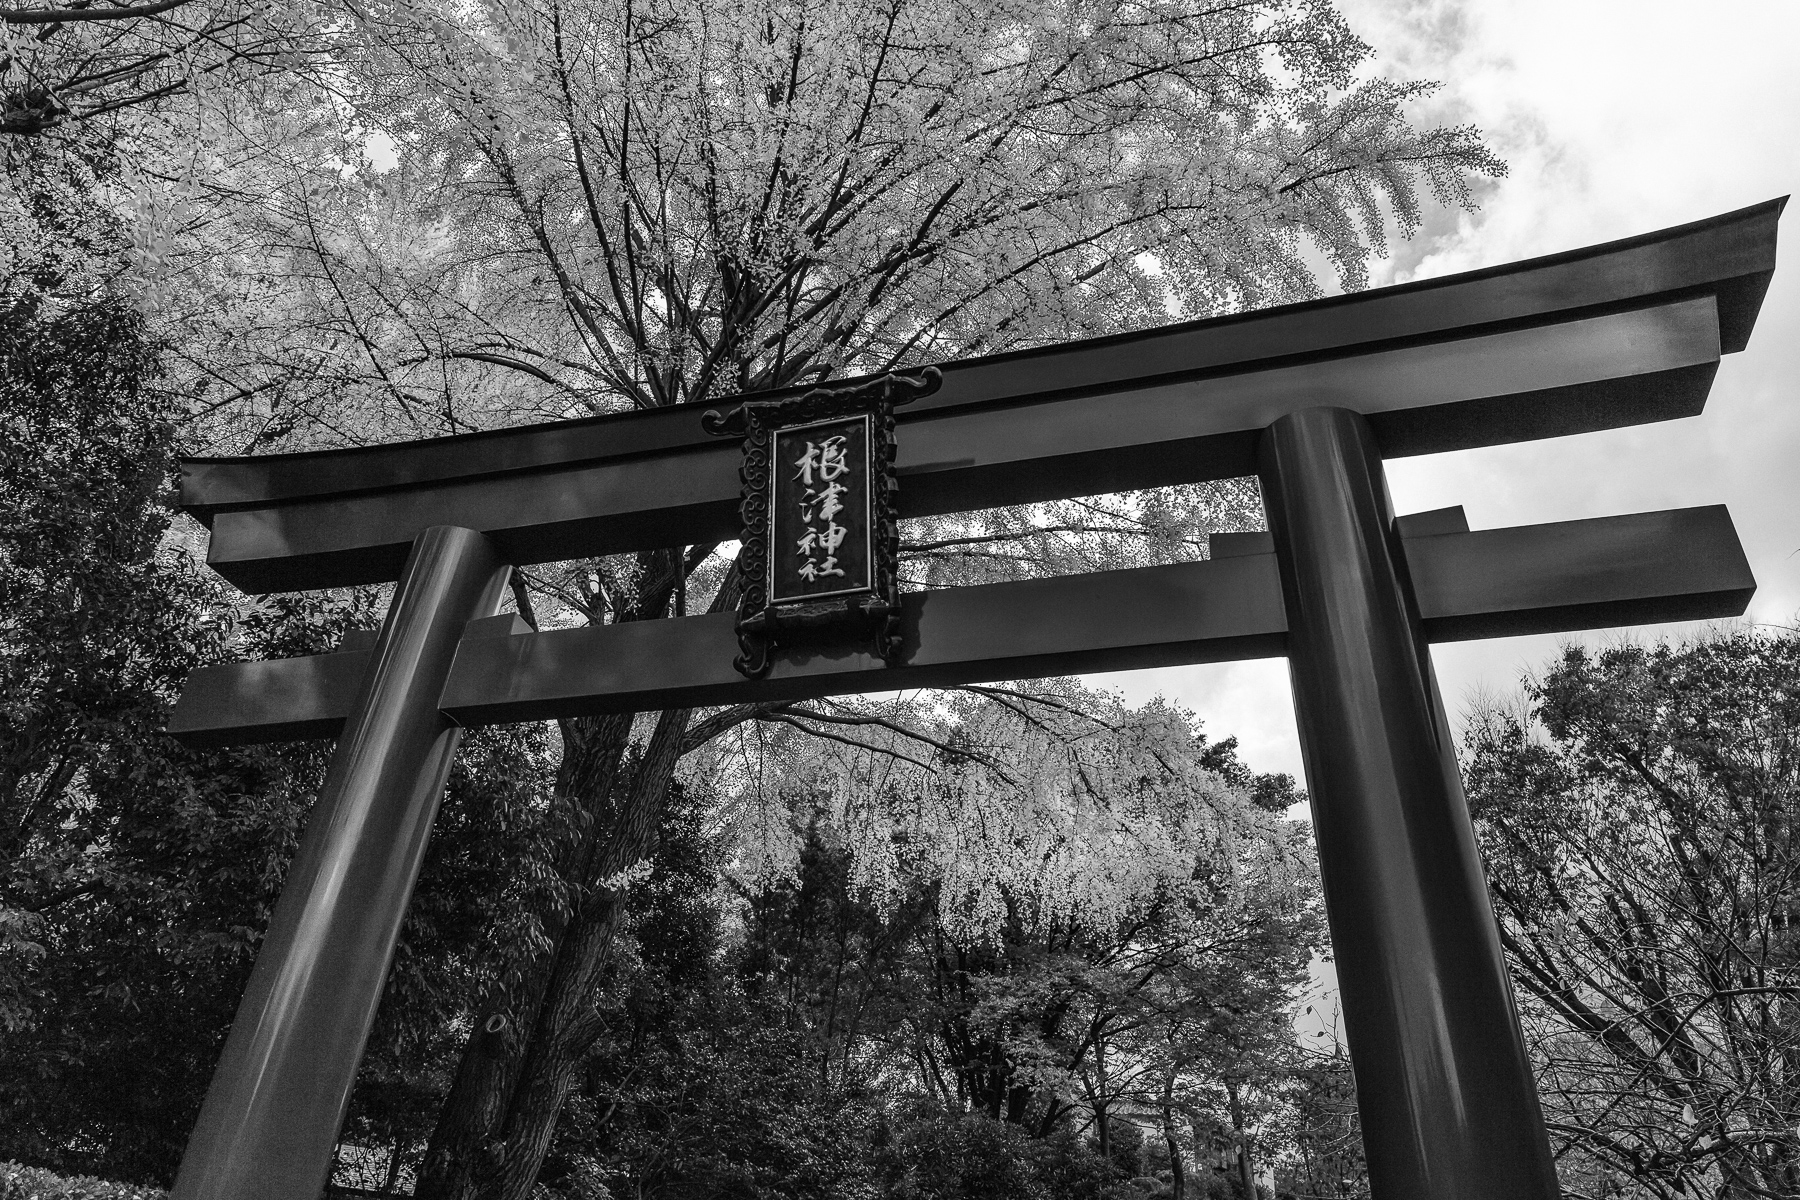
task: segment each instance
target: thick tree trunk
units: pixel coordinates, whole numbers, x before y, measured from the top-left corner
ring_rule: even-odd
[[[556,872],[572,886],[574,910],[565,923],[545,922],[555,951],[516,991],[489,1006],[467,1048],[434,1134],[416,1193],[420,1200],[527,1200],[550,1145],[558,1116],[585,1056],[606,1025],[593,1004],[624,909],[622,889],[605,885],[655,852],[667,795],[693,713],[687,709],[663,711],[628,783],[620,780],[635,715],[624,714],[566,722],[554,820],[565,822],[576,832],[556,857]],[[660,553],[642,558],[645,573],[661,580],[639,596],[634,619],[662,617],[684,569],[680,553]],[[742,587],[734,572],[726,577],[708,610],[727,611],[737,604]]]
[[[549,1148],[558,1116],[586,1053],[604,1029],[604,1019],[593,1004],[623,912],[623,892],[602,885],[654,853],[666,797],[692,710],[673,710],[662,713],[621,807],[586,844],[586,860],[566,876],[589,879],[591,887],[556,943],[556,950],[537,1002],[519,1005],[521,1016],[530,1009],[529,1036],[496,1053],[484,1028],[472,1038],[440,1122],[418,1195],[431,1200],[527,1200]]]
[[[481,1181],[490,1177],[500,1164],[500,1134],[529,1044],[528,1035],[537,1030],[539,1009],[557,962],[555,956],[509,992],[498,994],[484,1004],[437,1122],[420,1173],[416,1194],[422,1200],[478,1200]],[[557,811],[551,819],[569,828],[572,836],[555,857],[554,869],[563,880],[582,881],[599,843],[615,825],[611,805],[623,756],[629,743],[632,715],[621,714],[568,722],[564,727],[564,757],[556,788]],[[570,932],[567,922],[546,916],[546,933],[559,948]]]
[[[1241,1182],[1247,1200],[1256,1200],[1258,1193],[1254,1176],[1254,1169],[1247,1141],[1240,1140],[1236,1150]]]
[[[1165,1077],[1161,1109],[1162,1134],[1170,1157],[1171,1169],[1171,1200],[1185,1200],[1186,1189],[1185,1168],[1175,1127],[1173,1101],[1174,1075],[1172,1071]]]
[[[482,1014],[461,1059],[421,1167],[415,1194],[427,1200],[474,1200],[474,1174],[482,1165],[493,1131],[498,1125],[517,1059],[517,1040],[512,1023],[501,1008],[493,1008]]]
[[[1112,1163],[1110,1124],[1107,1105],[1106,1046],[1104,1035],[1098,1035],[1094,1043],[1096,1088],[1093,1104],[1098,1130],[1098,1146],[1100,1155],[1110,1167]]]
[[[497,1200],[528,1197],[550,1146],[557,1118],[582,1058],[605,1026],[593,1007],[592,995],[605,965],[616,928],[619,903],[598,896],[559,948],[555,972],[540,1013],[531,1051],[512,1094],[494,1169],[492,1189],[483,1191]]]
[[[1227,1084],[1229,1107],[1235,1134],[1237,1162],[1246,1200],[1256,1200],[1258,1195],[1250,1147],[1250,1134],[1245,1130],[1244,1115],[1239,1093],[1235,1085]]]
[[[667,796],[692,711],[685,709],[662,712],[633,780],[627,800],[588,874],[596,884],[561,943],[527,1057],[513,1093],[502,1132],[503,1142],[493,1194],[494,1200],[529,1200],[564,1101],[588,1050],[605,1029],[605,1018],[593,1004],[624,912],[624,888],[610,882],[655,852]]]

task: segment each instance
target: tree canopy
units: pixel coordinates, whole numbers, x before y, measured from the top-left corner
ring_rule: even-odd
[[[380,609],[374,591],[260,601],[224,594],[185,554],[197,534],[165,509],[171,456],[336,446],[671,404],[1244,309],[1363,285],[1369,257],[1417,228],[1424,203],[1470,204],[1473,183],[1504,169],[1471,128],[1416,127],[1408,110],[1433,87],[1374,75],[1369,51],[1326,0],[800,3],[783,0],[388,0],[254,7],[189,2],[0,9],[0,296],[14,307],[3,418],[55,453],[8,459],[8,500],[42,516],[0,571],[27,602],[4,668],[29,682],[16,772],[25,838],[8,863],[3,981],[25,1037],[0,1053],[15,1080],[56,1054],[126,1072],[164,1052],[187,1073],[115,1094],[180,1096],[154,1120],[35,1102],[96,1087],[73,1069],[20,1092],[45,1116],[15,1151],[62,1166],[164,1175],[313,790],[324,748],[186,756],[156,737],[159,718],[185,671],[221,655],[323,648]],[[912,697],[588,718],[472,738],[458,768],[345,1136],[429,1196],[595,1194],[603,1179],[739,1180],[750,1195],[825,1184],[849,1145],[886,1154],[867,1187],[924,1197],[1004,1179],[1022,1195],[1114,1185],[1159,1155],[1174,1175],[1203,1129],[1228,1129],[1241,1179],[1300,1094],[1280,1088],[1283,1006],[1318,937],[1305,842],[1276,813],[1297,799],[1291,780],[1256,776],[1185,714],[1051,681]],[[1237,481],[910,522],[903,534],[909,588],[1200,558],[1209,531],[1260,522],[1254,487]],[[513,603],[541,625],[650,620],[737,602],[731,546],[696,545],[521,571]],[[777,1106],[728,1166],[656,1165],[678,1126],[718,1139],[747,1095]],[[157,1047],[123,1037],[149,993],[189,1014],[188,1032]],[[38,995],[87,1014],[82,1052],[50,1050]],[[89,454],[131,466],[91,502],[56,505]],[[131,986],[67,997],[110,953]],[[908,1124],[875,1093],[925,1105]]]
[[[1572,647],[1525,691],[1526,708],[1488,711],[1471,727],[1469,786],[1503,936],[1537,1056],[1546,1107],[1571,1192],[1594,1196],[1787,1197],[1800,1183],[1800,936],[1792,926],[1800,893],[1800,638],[1740,629],[1682,644],[1618,645],[1596,653]]]

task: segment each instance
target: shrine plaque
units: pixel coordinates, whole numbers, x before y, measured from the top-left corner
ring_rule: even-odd
[[[767,603],[789,604],[870,592],[875,583],[872,525],[872,466],[870,417],[866,414],[772,430]]]
[[[873,654],[891,663],[902,647],[898,614],[898,527],[895,510],[895,407],[937,390],[943,376],[929,366],[914,375],[890,374],[853,384],[815,388],[797,396],[746,402],[729,412],[707,411],[700,424],[710,435],[742,437],[741,549],[737,561],[743,587],[736,630],[741,650],[733,665],[750,679],[764,677],[777,647],[828,647],[864,640]]]

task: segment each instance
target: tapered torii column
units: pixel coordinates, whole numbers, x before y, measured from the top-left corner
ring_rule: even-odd
[[[372,652],[289,873],[184,1157],[172,1195],[179,1200],[317,1200],[328,1179],[332,1155],[461,731],[437,706],[466,623],[496,611],[511,571],[482,534],[440,525],[419,534]]]
[[[1314,408],[1282,417],[1263,433],[1259,478],[1282,577],[1294,698],[1372,1190],[1376,1196],[1497,1200],[1549,1200],[1560,1195],[1536,1088],[1520,1029],[1448,725],[1437,692],[1423,623],[1389,499],[1379,449],[1364,417],[1343,408]]]

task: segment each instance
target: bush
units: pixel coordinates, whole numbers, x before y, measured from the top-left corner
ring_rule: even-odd
[[[1029,1140],[1017,1126],[977,1117],[948,1117],[916,1123],[899,1134],[894,1156],[902,1171],[892,1194],[900,1200],[960,1200],[964,1197],[990,1197],[994,1200],[1043,1200],[1045,1193],[1034,1168]]]
[[[1035,1139],[1017,1126],[976,1115],[937,1115],[901,1123],[881,1155],[889,1200],[1091,1200],[1096,1197],[1127,1199],[1142,1195],[1116,1178],[1105,1162],[1065,1133]]]
[[[62,1177],[40,1169],[8,1162],[0,1164],[0,1200],[165,1200],[166,1193],[158,1189],[146,1188],[87,1177]]]

